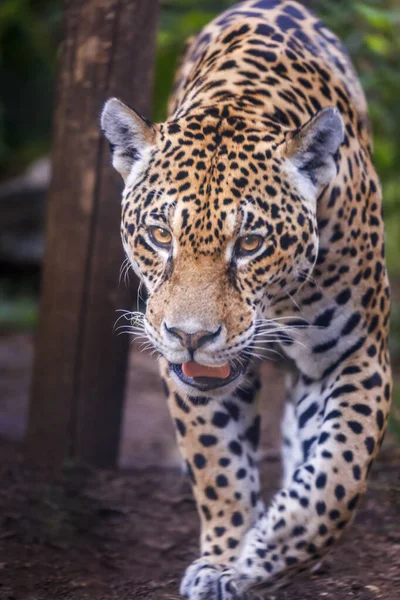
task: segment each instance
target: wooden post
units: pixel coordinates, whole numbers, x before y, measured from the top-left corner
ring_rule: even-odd
[[[120,97],[146,116],[150,116],[158,0],[66,0],[65,5],[65,34],[61,49],[57,104],[55,114],[52,159],[53,174],[49,198],[46,243],[46,253],[42,283],[41,315],[37,341],[26,449],[28,459],[59,465],[65,457],[73,457],[99,467],[113,467],[117,462],[129,336],[117,336],[113,329],[117,316],[116,309],[129,308],[132,295],[119,280],[119,271],[123,258],[119,231],[120,217],[119,177],[112,171],[107,143],[99,131],[99,118],[103,102],[110,96]]]

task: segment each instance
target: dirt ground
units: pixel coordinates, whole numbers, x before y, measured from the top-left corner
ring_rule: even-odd
[[[136,354],[132,356],[120,462],[124,468],[118,472],[95,471],[71,465],[56,475],[43,469],[28,467],[23,462],[20,441],[24,434],[27,397],[32,348],[31,340],[25,336],[0,337],[0,435],[15,441],[0,441],[0,600],[178,600],[178,584],[184,569],[198,554],[198,519],[187,479],[180,471],[173,435],[155,374],[156,366],[147,356]],[[325,560],[318,573],[300,578],[291,586],[272,595],[276,600],[356,599],[363,600],[400,600],[400,449],[395,447],[389,438],[372,472],[369,490],[352,525],[339,547]],[[263,485],[267,499],[278,486],[280,467],[276,452],[279,439],[277,419],[280,409],[281,379],[273,368],[266,366],[263,374],[268,381],[268,402],[264,407],[264,443],[261,465]]]
[[[0,600],[174,600],[179,598],[177,592],[179,579],[185,567],[197,554],[198,523],[194,504],[187,480],[177,470],[148,468],[127,473],[99,472],[70,468],[55,478],[43,470],[25,468],[15,447],[4,443],[1,447],[0,473],[2,484],[0,491],[1,521],[0,546]],[[319,573],[299,579],[289,587],[272,596],[278,600],[353,599],[368,600],[398,600],[400,596],[400,510],[399,451],[385,450],[375,468],[368,493],[363,502],[355,522],[343,542],[327,560]],[[276,486],[279,466],[276,461],[264,459],[262,466],[264,487],[268,496]]]

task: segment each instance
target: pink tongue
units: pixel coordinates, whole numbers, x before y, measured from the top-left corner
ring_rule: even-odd
[[[187,377],[191,378],[202,377],[211,377],[215,378],[226,379],[230,374],[230,366],[228,363],[224,365],[217,367],[213,367],[207,366],[191,361],[182,364],[182,368],[183,374]]]

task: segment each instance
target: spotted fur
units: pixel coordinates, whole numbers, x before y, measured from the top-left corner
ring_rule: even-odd
[[[159,353],[162,376],[182,455],[186,461],[201,521],[201,557],[187,569],[180,592],[191,600],[250,598],[313,564],[336,542],[350,522],[366,486],[367,474],[383,438],[391,396],[391,379],[387,341],[389,318],[389,290],[385,264],[380,185],[371,159],[371,143],[365,99],[348,57],[338,39],[307,9],[290,0],[248,0],[233,7],[211,22],[189,46],[180,67],[167,121],[154,125],[114,98],[105,105],[101,123],[112,147],[114,165],[124,178],[121,233],[127,256],[149,291],[144,331]],[[260,390],[255,357],[264,345],[288,357],[297,371],[290,381],[284,423],[284,481],[268,509],[261,500],[256,458],[260,426],[258,401],[268,402],[268,390]],[[206,393],[186,382],[174,366],[192,360],[209,365],[229,364],[237,376],[226,385]],[[238,239],[255,233],[263,242],[250,256],[238,252]],[[160,247],[150,235],[153,227],[161,227],[172,239],[169,247]]]

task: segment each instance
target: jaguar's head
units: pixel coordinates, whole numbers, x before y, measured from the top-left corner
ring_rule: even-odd
[[[287,292],[294,293],[314,265],[318,247],[316,208],[318,196],[336,175],[335,156],[344,136],[342,119],[336,109],[328,108],[317,113],[306,125],[295,131],[285,131],[278,125],[266,125],[232,116],[215,107],[155,126],[117,99],[111,99],[105,105],[102,116],[102,127],[111,145],[114,166],[125,182],[122,205],[122,240],[128,259],[148,290],[148,300],[144,324],[146,332],[153,345],[169,361],[172,375],[183,391],[193,396],[223,396],[233,391],[241,382],[250,359],[258,350],[260,325],[275,302]]]

